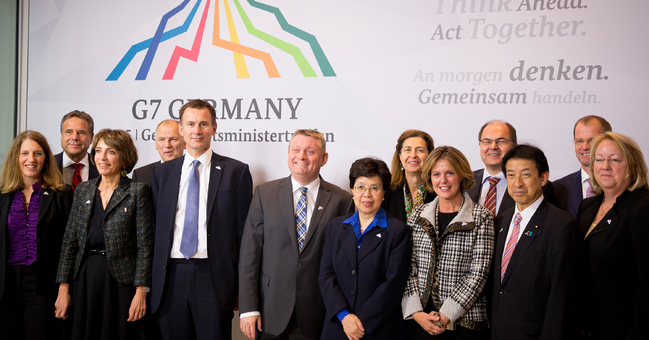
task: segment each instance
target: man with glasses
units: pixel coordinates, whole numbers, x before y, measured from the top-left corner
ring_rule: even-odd
[[[514,202],[507,190],[507,181],[502,171],[502,160],[504,155],[510,150],[517,145],[516,129],[510,124],[506,122],[493,120],[486,123],[481,127],[478,138],[480,149],[480,155],[485,167],[485,168],[474,171],[473,179],[475,184],[468,192],[472,200],[484,206],[491,211],[494,217],[501,212],[514,206]]]
[[[262,184],[256,189],[246,221],[239,260],[239,298],[240,328],[249,339],[319,339],[325,316],[325,308],[318,283],[318,278],[327,224],[331,219],[353,211],[351,195],[340,188],[325,181],[319,176],[320,168],[326,164],[328,157],[324,136],[316,130],[296,130],[289,144],[288,163],[291,176]]]
[[[579,206],[583,199],[596,195],[592,191],[592,185],[590,181],[589,169],[590,161],[590,144],[595,137],[605,132],[612,131],[610,123],[605,119],[599,116],[593,115],[589,115],[579,119],[575,124],[573,130],[574,144],[576,156],[581,165],[579,170],[560,179],[555,182],[556,197],[559,203],[559,207],[567,212],[575,219]]]

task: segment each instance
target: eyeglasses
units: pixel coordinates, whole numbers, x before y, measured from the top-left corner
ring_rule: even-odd
[[[590,138],[586,140],[582,139],[576,139],[573,141],[575,145],[575,146],[580,147],[585,143],[591,144],[594,138]]]
[[[511,140],[503,138],[499,138],[495,140],[489,139],[483,139],[479,141],[479,144],[483,146],[491,146],[494,142],[498,145],[496,146],[504,146],[510,144],[508,143],[513,143],[513,140]]]
[[[369,190],[369,193],[374,196],[379,194],[382,192],[382,188],[378,186],[374,185],[370,186],[369,187],[362,184],[360,184],[353,187],[353,189],[354,193],[358,195],[362,195],[367,191]]]

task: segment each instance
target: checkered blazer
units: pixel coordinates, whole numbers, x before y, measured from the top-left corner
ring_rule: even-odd
[[[487,279],[494,249],[494,240],[493,217],[490,211],[470,199],[468,194],[464,193],[464,202],[459,211],[442,235],[438,235],[435,216],[439,198],[427,204],[419,206],[411,215],[408,222],[412,237],[411,259],[408,279],[402,303],[403,318],[410,319],[415,312],[422,311],[428,300],[432,298],[436,308],[453,322],[466,328],[479,329],[486,325],[487,318],[486,297],[482,291]]]

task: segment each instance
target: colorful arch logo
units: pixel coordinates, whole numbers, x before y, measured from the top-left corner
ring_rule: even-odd
[[[181,26],[173,28],[166,27],[169,19],[178,14],[189,4],[190,0],[184,0],[179,5],[163,15],[155,33],[153,37],[136,44],[132,45],[107,78],[106,81],[117,81],[138,53],[146,50],[146,54],[136,76],[136,80],[146,80],[160,44],[187,32],[198,11],[203,0],[197,0]],[[215,0],[212,45],[232,51],[236,70],[237,78],[251,78],[244,56],[262,61],[268,77],[273,78],[279,78],[280,74],[270,53],[251,48],[240,44],[237,31],[229,5],[227,0],[223,0],[230,41],[221,39],[220,35],[219,0]],[[312,66],[298,47],[280,39],[255,27],[238,0],[231,0],[234,4],[236,9],[244,24],[247,33],[263,41],[292,56],[304,77],[318,77]],[[278,8],[264,4],[254,0],[246,0],[253,8],[272,13],[283,30],[288,33],[308,43],[323,76],[332,77],[336,75],[316,37],[290,24]],[[210,6],[210,0],[204,0],[205,4],[191,49],[187,49],[176,46],[164,72],[163,80],[173,80],[180,58],[197,62],[200,51]]]

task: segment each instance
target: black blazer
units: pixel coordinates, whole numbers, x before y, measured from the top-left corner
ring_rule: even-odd
[[[387,214],[405,223],[407,223],[405,208],[405,199],[403,190],[403,186],[395,190],[390,189],[386,191],[382,205]],[[423,203],[428,203],[433,201],[437,195],[433,192],[426,192],[426,196]]]
[[[641,188],[633,191],[626,191],[619,196],[614,205],[583,241],[580,276],[581,310],[578,314],[584,316],[585,332],[592,334],[594,339],[649,339],[649,249],[647,240],[649,240],[649,193]],[[580,230],[584,236],[596,215],[603,198],[603,194],[583,200],[578,213]]]
[[[40,204],[37,220],[37,281],[36,292],[40,295],[49,295],[55,299],[58,287],[55,283],[56,274],[63,236],[72,204],[72,191],[70,186],[66,185],[65,189],[58,191],[50,189],[44,189]],[[7,267],[6,262],[9,251],[8,226],[8,212],[15,193],[0,194],[0,300],[3,296]]]
[[[146,183],[147,185],[150,184],[150,180],[152,171],[154,167],[162,163],[160,162],[162,161],[157,161],[144,166],[137,169],[133,170],[132,179],[135,181]]]
[[[573,218],[577,218],[577,213],[580,205],[583,199],[582,187],[581,170],[570,174],[554,182],[555,186],[555,192],[558,203],[558,207],[569,213]]]
[[[90,154],[88,154],[89,164],[89,173],[88,180],[96,178],[100,175],[99,174],[97,170],[95,165],[94,165]],[[61,153],[54,155],[57,165],[58,169],[62,172],[63,151]]]
[[[405,331],[400,302],[402,298],[408,275],[410,240],[410,228],[405,224],[387,214],[387,228],[375,227],[365,234],[361,247],[357,250],[357,239],[352,226],[342,222],[354,214],[348,214],[329,221],[320,269],[319,282],[327,311],[321,339],[348,339],[336,314],[345,308],[360,319],[367,334],[362,339],[381,339],[390,340],[403,338]]]
[[[247,164],[212,152],[207,209],[207,251],[212,284],[216,298],[221,308],[231,310],[235,308],[238,290],[238,270],[239,249],[245,222],[252,196],[252,179]],[[156,219],[155,242],[153,265],[153,282],[151,292],[151,300],[152,312],[156,312],[160,306],[166,283],[167,264],[171,250],[182,165],[186,156],[162,163],[154,168],[151,178],[151,185]]]
[[[493,265],[490,277],[491,283],[490,316],[491,340],[530,339],[561,340],[565,338],[570,331],[570,320],[578,245],[577,223],[564,211],[550,204],[544,199],[526,226],[513,253],[501,284],[500,275],[503,253],[510,224],[514,214],[514,207],[497,216],[495,221],[497,238]]]

